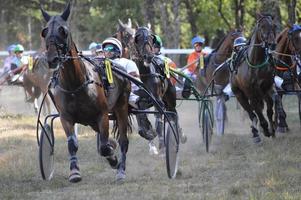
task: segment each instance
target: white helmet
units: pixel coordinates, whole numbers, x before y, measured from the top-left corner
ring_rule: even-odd
[[[104,49],[107,44],[111,44],[117,47],[120,53],[120,58],[122,55],[122,46],[121,42],[117,39],[113,37],[108,37],[110,38],[105,39],[102,44],[102,48],[104,51]]]

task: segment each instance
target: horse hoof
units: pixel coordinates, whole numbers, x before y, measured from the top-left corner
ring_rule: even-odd
[[[288,127],[277,127],[277,131],[276,129],[277,133],[284,133],[288,132]]]
[[[259,144],[261,141],[261,139],[258,135],[257,137],[253,137],[253,141],[255,144]]]
[[[116,140],[115,140],[111,138],[109,138],[108,141],[109,145],[111,145],[114,150],[116,149],[118,144],[117,144]]]
[[[139,130],[138,133],[139,135],[149,141],[154,139],[157,135],[157,133],[153,130],[143,131],[145,130]]]
[[[121,182],[125,180],[126,176],[125,170],[121,169],[123,170],[118,170],[116,176],[116,180],[117,182]]]
[[[149,142],[149,154],[152,155],[158,155],[159,154],[157,149],[155,145],[154,143],[153,145],[152,141],[150,144]]]
[[[75,169],[71,170],[69,177],[69,182],[74,183],[76,183],[82,180],[81,175],[79,170]]]
[[[115,156],[111,156],[106,158],[110,165],[113,169],[117,169],[118,165],[118,161],[117,156],[113,155]]]

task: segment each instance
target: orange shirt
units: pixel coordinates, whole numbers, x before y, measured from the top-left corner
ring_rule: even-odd
[[[190,54],[189,55],[187,60],[187,64],[190,64],[188,67],[189,68],[187,68],[189,72],[194,73],[196,72],[197,65],[199,62],[195,60],[199,59],[200,55],[204,55],[202,56],[206,55],[202,52],[197,52],[195,51]],[[191,64],[189,63],[193,63]]]

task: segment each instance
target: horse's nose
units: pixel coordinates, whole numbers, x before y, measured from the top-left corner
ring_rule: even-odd
[[[56,56],[51,59],[48,59],[48,63],[50,68],[56,68],[59,62],[59,57]]]

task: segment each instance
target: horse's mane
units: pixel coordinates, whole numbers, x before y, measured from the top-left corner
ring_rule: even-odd
[[[220,40],[217,46],[211,53],[211,54],[217,52],[223,43],[226,38],[230,33],[226,34],[222,39],[223,40]]]
[[[284,36],[288,36],[288,34],[289,28],[287,27],[279,33],[276,39],[277,45],[278,43],[282,45],[284,45],[282,44],[286,41],[287,37]],[[285,38],[285,40],[281,40],[284,38]]]

